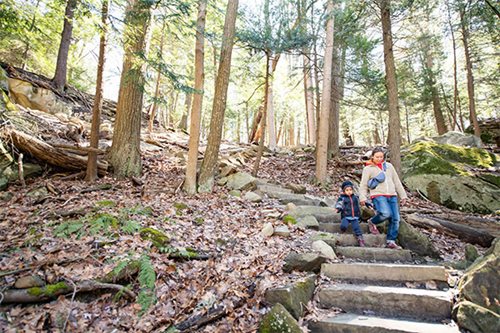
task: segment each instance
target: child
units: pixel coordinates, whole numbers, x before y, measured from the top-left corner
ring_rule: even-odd
[[[360,221],[360,215],[361,213],[359,200],[358,196],[354,194],[353,185],[352,181],[344,181],[341,186],[343,192],[339,197],[335,206],[336,210],[341,213],[341,223],[340,227],[342,232],[346,231],[350,222],[354,233],[358,241],[359,247],[365,247],[365,243],[359,223]]]

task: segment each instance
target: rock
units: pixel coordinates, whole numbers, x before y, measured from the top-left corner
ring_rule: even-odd
[[[12,199],[13,195],[11,192],[0,192],[0,201],[10,201]],[[1,182],[0,185],[0,191],[2,191],[1,186]],[[0,183],[1,181],[2,177],[1,179],[0,177]]]
[[[14,163],[14,160],[10,153],[6,148],[3,143],[1,139],[0,140],[0,176],[4,171],[4,170]]]
[[[26,195],[36,201],[41,199],[49,195],[48,192],[47,188],[44,186],[33,189],[26,194]]]
[[[43,170],[41,166],[37,164],[28,163],[24,163],[26,164],[23,164],[23,174],[25,179],[38,176],[42,174]],[[15,167],[11,167],[4,170],[3,175],[3,176],[7,177],[10,182],[15,181],[19,179],[19,174],[17,165],[16,163]]]
[[[272,223],[269,222],[265,224],[261,232],[264,236],[268,237],[272,236],[274,232],[274,228],[272,224]]]
[[[260,333],[302,333],[302,330],[295,319],[293,317],[285,308],[282,304],[277,303],[272,307],[271,311],[266,314],[263,318],[258,331]]]
[[[11,99],[16,103],[28,108],[43,111],[52,114],[63,113],[69,116],[72,114],[72,106],[69,104],[64,102],[55,95],[52,90],[38,87],[34,87],[31,83],[19,79],[9,78],[9,84],[11,95]]]
[[[304,279],[287,286],[279,288],[275,288],[266,290],[265,295],[266,302],[272,305],[280,303],[279,304],[283,305],[288,312],[298,320],[304,314],[304,308],[313,297],[315,286],[316,275],[310,275]]]
[[[233,174],[237,172],[237,168],[233,166],[227,165],[221,169],[219,177],[226,177],[231,174]]]
[[[498,276],[498,269],[500,266],[500,258],[497,250],[499,242],[497,238],[491,248],[494,248],[490,252],[481,259],[476,260],[474,264],[470,267],[460,280],[458,287],[459,295],[459,299],[469,301],[498,314],[500,313],[500,304],[498,300],[500,293],[500,286]]]
[[[24,276],[16,280],[14,287],[18,289],[26,289],[34,287],[41,287],[45,285],[45,281],[43,281],[43,279],[36,275],[31,275],[29,276]]]
[[[311,215],[307,216],[305,216],[298,219],[297,220],[297,226],[306,229],[308,228],[313,229],[319,229],[319,223],[315,217]]]
[[[470,134],[466,134],[459,132],[454,131],[450,131],[440,136],[432,137],[432,140],[440,144],[446,144],[458,146],[469,147],[473,147],[480,148],[482,145],[481,139],[476,136]]]
[[[284,272],[290,272],[294,270],[301,271],[306,271],[319,272],[322,264],[328,260],[324,257],[316,253],[301,253],[291,252],[286,256],[285,260],[285,264],[283,268]]]
[[[274,231],[274,235],[285,237],[289,237],[290,235],[290,231],[286,225],[279,225],[281,226],[277,226]]]
[[[367,220],[374,216],[375,216],[376,213],[375,213],[374,209],[366,207],[367,206],[361,206],[361,215],[360,217],[362,221],[366,221]]]
[[[465,247],[465,260],[470,263],[474,262],[479,256],[478,250],[477,249],[474,245],[470,244],[466,244]]]
[[[475,176],[472,170],[492,168],[496,162],[496,157],[484,149],[476,148],[467,148],[449,145],[440,145],[436,143],[423,141],[412,145],[402,152],[402,169],[404,183],[413,191],[419,191],[430,200],[449,208],[484,214],[492,213],[500,209],[500,187],[496,185],[500,178],[494,175],[490,175],[492,179],[485,179]]]
[[[221,177],[223,178],[218,179],[217,184],[220,186],[224,186],[227,182],[227,177]]]
[[[460,328],[467,330],[474,333],[500,332],[500,316],[496,313],[478,305],[468,301],[460,301],[453,310],[453,316]]]
[[[6,177],[0,176],[0,191],[5,191],[3,190],[7,189],[8,185],[8,179]]]
[[[285,185],[285,187],[293,191],[293,193],[300,194],[305,194],[306,192],[307,191],[305,186],[301,184],[289,183]]]
[[[335,222],[340,223],[340,214],[336,213],[335,209],[327,207],[307,206],[297,206],[297,208],[289,213],[297,219],[303,217],[312,215],[320,222]]]
[[[410,250],[421,256],[429,256],[435,258],[440,258],[439,252],[428,237],[402,219],[401,218],[399,230],[398,240],[402,247]]]
[[[245,194],[243,198],[246,200],[253,202],[260,202],[262,201],[262,197],[257,194],[253,192],[250,191],[246,193]]]
[[[232,190],[227,193],[230,195],[236,197],[241,197],[241,191],[237,190]]]
[[[226,185],[228,188],[238,190],[254,190],[256,187],[255,181],[256,179],[252,176],[250,174],[243,172],[238,172],[227,177],[228,179]]]
[[[152,144],[142,141],[140,143],[140,147],[141,151],[154,152],[158,152],[163,150],[163,148],[157,145]],[[180,152],[175,155],[178,157],[184,162],[185,162],[185,158],[183,154]]]
[[[285,210],[290,212],[296,209],[298,207],[293,203],[287,203],[285,207]]]
[[[9,93],[9,85],[8,76],[5,70],[0,66],[0,90],[4,91],[5,93]]]
[[[338,259],[332,247],[330,246],[325,242],[321,240],[317,240],[312,243],[312,248],[313,250],[318,252],[324,257],[329,259],[334,260]]]

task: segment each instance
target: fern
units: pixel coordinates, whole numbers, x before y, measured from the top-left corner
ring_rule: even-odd
[[[119,223],[118,219],[114,216],[109,214],[98,214],[95,219],[92,220],[90,230],[89,230],[91,234],[96,234],[100,232],[102,230],[107,231],[110,227],[114,228],[118,228]]]
[[[147,255],[143,255],[140,259],[140,268],[138,277],[141,290],[138,295],[137,301],[141,306],[140,315],[144,314],[150,306],[156,302],[155,289],[156,274],[153,266],[150,259]]]
[[[141,227],[139,223],[133,220],[127,220],[122,223],[121,230],[127,234],[133,234],[138,231]]]
[[[68,221],[57,226],[54,230],[54,235],[57,237],[68,237],[71,235],[76,233],[78,238],[79,237],[80,237],[83,230],[82,230],[84,225],[82,222],[74,221]]]

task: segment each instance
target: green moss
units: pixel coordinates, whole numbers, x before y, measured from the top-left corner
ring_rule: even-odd
[[[144,228],[140,231],[140,235],[142,239],[152,241],[153,245],[158,248],[160,248],[167,247],[169,243],[169,237],[164,233],[156,229],[152,228]]]
[[[479,177],[484,180],[499,187],[500,187],[500,177],[493,174],[480,174]]]
[[[97,206],[102,207],[112,207],[116,206],[116,203],[112,200],[103,200],[96,202]]]
[[[296,218],[290,215],[286,215],[283,217],[283,221],[288,224],[293,224],[293,225],[297,224],[297,222]]]
[[[177,211],[181,211],[185,210],[189,208],[187,204],[179,202],[177,202],[173,204],[173,206]]]
[[[198,217],[194,219],[194,222],[198,225],[202,225],[204,223],[204,219],[200,217]]]
[[[27,291],[29,295],[40,297],[46,296],[49,297],[53,297],[58,295],[59,291],[67,289],[71,289],[70,288],[67,284],[63,282],[61,282],[54,284],[50,284],[42,288],[38,287],[33,287],[28,289]]]

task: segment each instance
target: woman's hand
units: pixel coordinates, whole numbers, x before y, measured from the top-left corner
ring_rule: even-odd
[[[360,201],[360,205],[363,206],[367,207],[366,206],[366,201]]]
[[[405,199],[401,199],[400,201],[400,205],[403,206],[405,206],[407,202],[407,201],[406,197]]]

